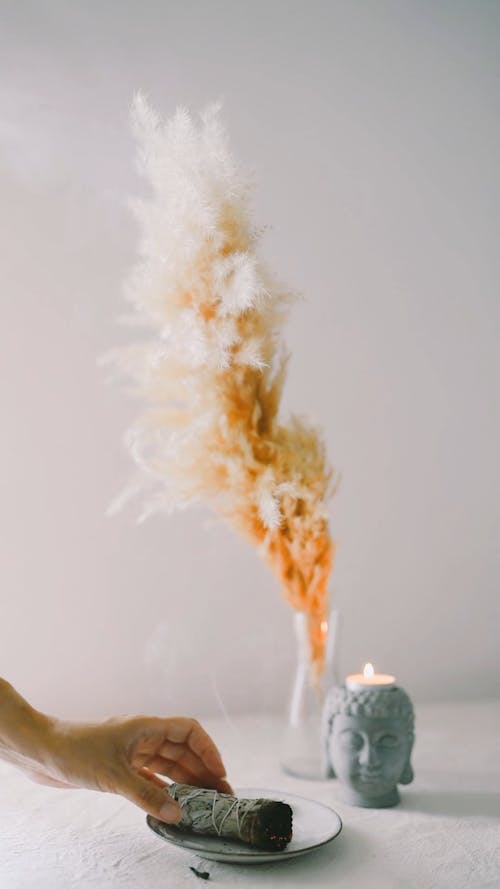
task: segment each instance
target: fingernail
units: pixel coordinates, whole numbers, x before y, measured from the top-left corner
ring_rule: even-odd
[[[179,806],[172,802],[167,802],[162,805],[160,812],[160,819],[165,822],[170,823],[175,823],[179,821],[181,816],[181,812]]]

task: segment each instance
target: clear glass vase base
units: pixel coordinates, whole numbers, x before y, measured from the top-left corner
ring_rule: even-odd
[[[336,653],[338,648],[339,616],[338,611],[332,610],[327,624],[326,653],[323,673],[319,681],[312,674],[309,663],[309,644],[306,615],[299,613],[294,615],[294,624],[297,647],[297,656],[296,669],[289,701],[287,724],[283,735],[280,762],[282,770],[293,777],[318,781],[325,780],[321,743],[322,707],[325,693],[331,685],[335,683]]]
[[[301,756],[294,758],[280,764],[283,772],[293,777],[305,780],[310,780],[317,781],[324,780],[324,776],[321,765],[320,758]]]

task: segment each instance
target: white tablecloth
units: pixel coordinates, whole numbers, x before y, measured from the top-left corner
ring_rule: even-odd
[[[171,889],[217,885],[231,887],[324,887],[330,889],[481,889],[500,889],[500,701],[463,704],[435,704],[417,708],[416,745],[413,758],[416,781],[403,789],[401,806],[387,810],[371,810],[349,807],[342,802],[337,782],[305,782],[283,775],[278,765],[281,732],[279,719],[263,715],[204,721],[222,750],[231,781],[236,785],[278,788],[325,802],[340,812],[345,827],[338,838],[321,849],[296,860],[257,866],[202,862],[193,855],[167,845],[146,827],[142,812],[120,797],[85,791],[63,791],[32,784],[13,768],[0,763],[0,889]],[[199,866],[210,873],[210,881],[203,882],[189,868]]]

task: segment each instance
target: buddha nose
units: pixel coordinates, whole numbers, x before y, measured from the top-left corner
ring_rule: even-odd
[[[359,755],[359,763],[361,766],[375,768],[379,765],[379,760],[376,753],[375,747],[369,741],[365,741],[365,743]]]

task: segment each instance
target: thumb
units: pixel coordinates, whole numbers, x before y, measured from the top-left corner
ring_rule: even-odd
[[[181,819],[181,811],[178,803],[168,795],[167,784],[155,783],[150,779],[136,772],[130,771],[122,785],[118,788],[118,792],[149,814],[164,822],[175,823]]]

